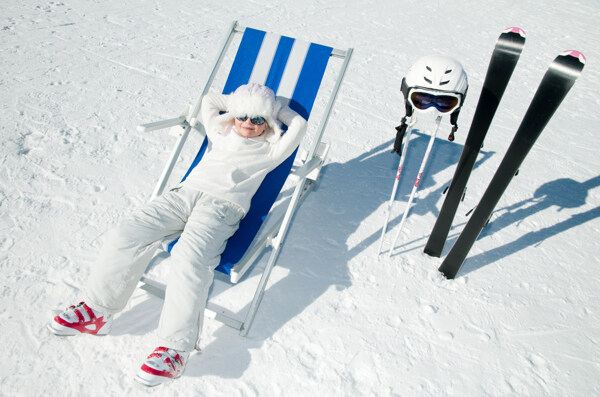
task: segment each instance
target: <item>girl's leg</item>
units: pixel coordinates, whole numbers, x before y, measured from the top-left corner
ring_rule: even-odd
[[[199,194],[197,191],[177,188],[164,194],[123,220],[118,227],[109,232],[102,249],[94,265],[87,285],[85,301],[89,306],[106,314],[113,314],[123,309],[148,265],[162,239],[182,231]]]
[[[234,234],[243,215],[243,210],[237,205],[203,194],[197,202],[178,242],[174,247],[168,260],[169,276],[164,304],[159,324],[159,345],[190,352],[196,344],[202,324],[208,293],[213,280],[214,269],[218,265],[227,240]]]

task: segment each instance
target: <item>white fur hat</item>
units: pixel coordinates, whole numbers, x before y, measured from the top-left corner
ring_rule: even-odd
[[[237,88],[233,93],[228,96],[228,112],[218,116],[218,122],[225,126],[232,125],[234,118],[246,116],[253,117],[260,116],[266,119],[267,125],[267,129],[264,134],[265,138],[272,143],[280,138],[282,131],[280,123],[277,119],[277,115],[282,105],[276,99],[273,91],[268,87],[255,83],[251,83]]]

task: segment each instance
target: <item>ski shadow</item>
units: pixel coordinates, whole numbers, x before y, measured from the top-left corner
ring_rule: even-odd
[[[585,206],[590,189],[600,186],[600,175],[583,182],[578,182],[569,178],[563,178],[541,185],[534,193],[532,198],[494,211],[494,214],[501,213],[497,218],[493,217],[487,227],[483,229],[478,240],[493,234],[538,212],[557,207],[558,213],[564,209],[573,209]],[[530,232],[509,243],[468,258],[461,270],[463,274],[474,271],[533,245],[537,245],[549,238],[590,221],[600,216],[600,206],[587,211],[576,214],[554,225]]]

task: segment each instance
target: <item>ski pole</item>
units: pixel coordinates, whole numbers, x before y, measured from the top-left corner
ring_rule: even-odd
[[[438,115],[436,119],[436,124],[435,129],[431,137],[425,154],[422,161],[420,169],[407,204],[402,218],[397,232],[390,248],[388,255],[388,257],[391,257],[396,243],[408,214],[411,205],[415,195],[420,183],[421,178],[428,160],[432,147],[438,132],[442,116]]]
[[[408,130],[405,139],[405,143],[401,150],[400,158],[395,179],[391,196],[387,206],[386,215],[382,229],[379,247],[377,252],[377,256],[379,256],[381,252],[384,241],[384,237],[386,233],[389,220],[391,214],[391,210],[396,196],[404,161],[407,153],[413,126],[416,122],[416,117],[412,117],[408,125]]]

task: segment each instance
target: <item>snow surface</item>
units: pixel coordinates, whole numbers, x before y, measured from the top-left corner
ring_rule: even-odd
[[[141,395],[148,394],[222,396],[544,396],[600,396],[600,300],[598,290],[600,193],[598,116],[600,83],[600,6],[597,0],[547,1],[415,0],[343,1],[337,0],[271,1],[1,1],[0,84],[2,88],[0,132],[0,338],[4,358],[0,368],[0,396]],[[132,209],[147,201],[175,140],[165,132],[137,133],[136,124],[174,117],[198,95],[226,29],[235,18],[244,25],[343,48],[354,47],[355,52],[324,138],[332,147],[319,188],[300,207],[250,334],[245,338],[215,320],[206,320],[201,352],[192,355],[183,378],[156,390],[139,390],[132,377],[152,349],[161,302],[138,290],[107,337],[56,338],[45,329],[53,311],[77,302],[105,232]],[[444,251],[444,256],[466,221],[465,212],[477,204],[512,137],[548,64],[562,50],[578,49],[588,57],[587,67],[531,152],[455,280],[446,280],[436,271],[442,260],[421,253],[464,143],[497,34],[509,26],[519,26],[529,34],[524,52],[494,120]],[[428,52],[451,55],[462,61],[470,80],[469,94],[461,114],[455,144],[444,139],[451,126],[445,118],[419,192],[392,258],[376,258],[379,235],[398,160],[390,152],[395,129],[404,113],[399,82],[413,61]],[[429,137],[432,121],[424,118],[416,128],[387,239],[393,238]],[[253,285],[227,295],[230,304],[244,308]],[[185,151],[182,162],[188,165],[192,153]]]

